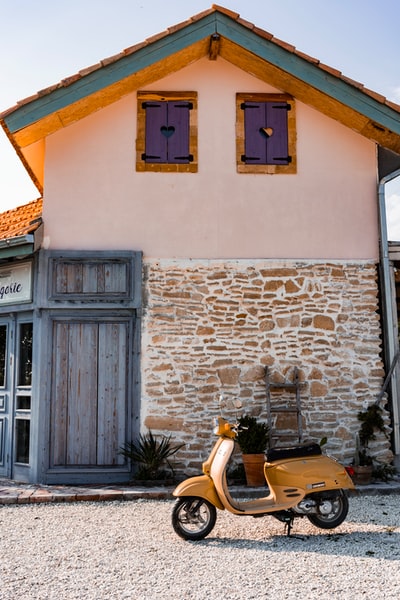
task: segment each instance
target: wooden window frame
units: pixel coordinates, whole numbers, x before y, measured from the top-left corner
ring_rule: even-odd
[[[169,172],[192,173],[198,171],[198,158],[197,137],[198,133],[197,120],[197,92],[155,92],[141,91],[137,93],[137,128],[136,151],[136,170],[140,172],[150,171],[151,172]],[[143,106],[144,103],[151,101],[189,101],[194,106],[189,111],[189,153],[193,156],[193,160],[188,163],[156,163],[146,162],[143,158],[145,151],[146,127],[146,110]]]
[[[267,174],[297,174],[296,140],[296,123],[295,102],[292,96],[285,94],[240,93],[236,93],[236,161],[238,173]],[[243,163],[242,157],[245,153],[245,132],[244,111],[240,106],[245,102],[274,102],[272,101],[286,102],[291,105],[288,111],[288,151],[291,158],[291,162],[285,165],[261,164],[259,165]]]

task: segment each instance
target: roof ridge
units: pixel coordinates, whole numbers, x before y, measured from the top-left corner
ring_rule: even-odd
[[[28,97],[19,101],[13,106],[0,113],[0,118],[4,118],[19,108],[60,88],[67,87],[86,76],[127,56],[132,54],[145,47],[213,13],[217,12],[225,15],[234,20],[260,37],[265,39],[293,54],[337,78],[349,85],[356,88],[380,103],[385,105],[394,110],[400,112],[400,105],[381,94],[367,88],[362,83],[343,75],[341,71],[323,63],[319,59],[312,57],[296,48],[295,46],[276,37],[272,34],[258,27],[254,24],[240,17],[240,14],[217,4],[213,4],[211,8],[203,11],[175,25],[170,26],[165,30],[127,48],[112,56],[102,59],[97,63],[84,68],[76,73],[64,78],[59,82],[47,87]]]

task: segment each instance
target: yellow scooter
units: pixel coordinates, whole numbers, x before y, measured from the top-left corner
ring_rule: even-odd
[[[208,458],[202,465],[203,475],[189,478],[178,485],[172,494],[177,497],[172,514],[172,524],[175,531],[182,539],[195,541],[202,539],[212,531],[216,521],[216,509],[225,510],[237,515],[258,517],[273,516],[286,525],[287,534],[290,535],[295,518],[306,516],[314,526],[324,529],[333,529],[340,525],[346,518],[349,506],[345,490],[354,489],[354,484],[346,469],[335,460],[322,454],[319,444],[312,443],[286,448],[274,448],[267,451],[264,473],[269,492],[267,496],[253,500],[241,501],[232,498],[227,487],[226,468],[234,450],[238,424],[230,424],[219,416],[215,421],[214,433],[219,437]]]

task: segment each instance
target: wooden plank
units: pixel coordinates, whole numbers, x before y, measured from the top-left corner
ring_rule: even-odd
[[[210,36],[209,59],[209,60],[213,61],[217,60],[218,54],[219,54],[220,40],[220,34],[216,33]]]
[[[5,446],[6,438],[5,433],[6,429],[7,419],[6,417],[2,417],[1,419],[0,417],[0,466],[4,467]]]
[[[98,264],[90,261],[83,261],[82,286],[82,294],[97,294],[98,290]]]
[[[69,329],[66,323],[60,322],[53,325],[53,354],[52,377],[51,409],[51,439],[50,462],[51,466],[65,465],[66,461],[67,437],[68,401],[68,353],[69,341],[68,337]]]
[[[67,275],[67,288],[66,293],[71,294],[82,293],[82,264],[78,262],[74,262],[72,263],[66,263]]]
[[[98,405],[98,428],[97,445],[98,465],[121,465],[126,461],[118,452],[126,439],[127,413],[127,367],[128,323],[104,323],[99,325],[99,382]]]
[[[127,264],[118,262],[110,262],[105,264],[104,289],[105,293],[122,294],[126,294],[128,290],[127,279]]]
[[[60,294],[66,293],[67,291],[68,274],[67,267],[64,262],[54,261],[52,264],[52,289],[53,293]]]
[[[67,450],[66,465],[96,465],[97,453],[96,443],[97,421],[97,361],[98,339],[98,325],[94,323],[86,323],[73,323],[69,325],[69,341],[68,354],[69,358],[68,379],[68,415],[67,438]]]

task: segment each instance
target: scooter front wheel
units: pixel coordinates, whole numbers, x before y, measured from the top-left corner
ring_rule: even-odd
[[[332,529],[338,527],[346,518],[348,513],[349,507],[348,499],[344,492],[340,491],[335,497],[323,498],[317,503],[317,513],[307,515],[310,522],[317,527],[324,529]]]
[[[200,497],[179,497],[175,503],[172,514],[172,524],[175,531],[180,537],[186,540],[196,541],[202,539],[208,535],[214,527],[216,520],[216,507],[206,500]]]

